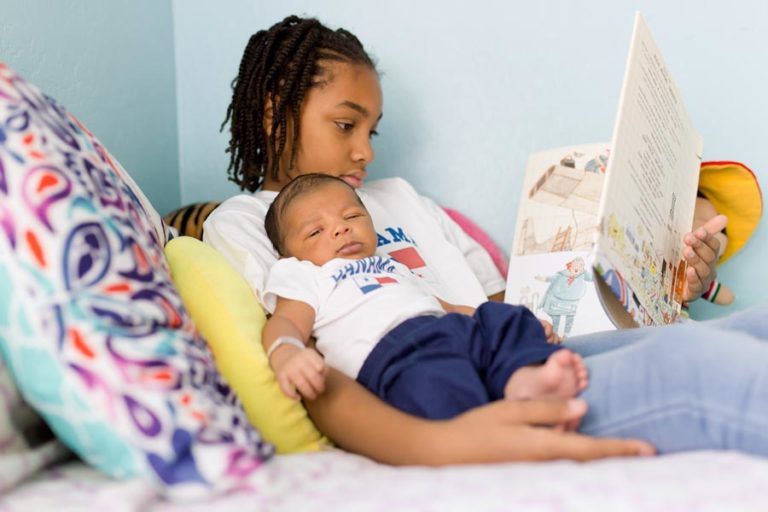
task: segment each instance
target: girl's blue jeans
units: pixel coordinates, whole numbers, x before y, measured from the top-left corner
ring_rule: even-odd
[[[581,394],[590,407],[578,431],[593,436],[643,439],[655,445],[659,454],[698,449],[731,449],[768,456],[768,303],[721,319],[704,322],[691,322],[664,327],[622,330],[572,337],[564,345],[585,357],[590,373],[589,387]]]

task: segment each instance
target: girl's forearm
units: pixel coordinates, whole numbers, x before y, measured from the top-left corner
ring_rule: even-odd
[[[435,298],[439,301],[445,312],[450,313],[457,313],[471,316],[475,313],[475,308],[469,306],[461,305],[457,305],[450,303],[444,301],[438,297]]]
[[[492,295],[488,296],[488,300],[498,302],[503,302],[505,294],[504,290],[499,292]]]
[[[411,416],[396,409],[382,401],[358,383],[334,369],[329,370],[324,393],[315,400],[304,402],[313,421],[322,432],[341,448],[366,456],[383,463],[398,465],[435,465],[443,462],[436,447],[440,422],[434,422]]]
[[[412,417],[389,406],[347,377],[332,369],[328,377],[326,391],[319,399],[305,402],[311,417],[322,432],[342,448],[371,458],[379,462],[397,465],[436,465],[561,459],[587,460],[616,456],[652,455],[655,449],[646,442],[635,440],[601,439],[545,427],[581,418],[586,410],[586,404],[574,407],[573,400],[560,399],[521,401],[501,400],[473,409],[450,420],[432,421]]]

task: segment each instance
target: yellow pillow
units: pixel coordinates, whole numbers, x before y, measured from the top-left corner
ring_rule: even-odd
[[[266,440],[275,445],[279,454],[319,450],[329,443],[317,430],[300,401],[291,400],[282,393],[270,367],[261,343],[261,331],[266,319],[264,311],[247,283],[215,249],[192,237],[179,237],[169,242],[164,249],[170,266],[172,278],[191,317],[200,333],[207,341],[214,355],[217,367],[242,402],[248,418]]]

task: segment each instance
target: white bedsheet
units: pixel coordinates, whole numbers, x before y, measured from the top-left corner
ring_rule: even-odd
[[[768,495],[764,490],[768,481],[768,460],[731,452],[697,452],[644,459],[615,459],[581,464],[569,462],[527,463],[437,468],[383,466],[361,457],[334,450],[328,452],[276,457],[254,476],[253,489],[194,505],[176,505],[158,500],[148,483],[138,480],[119,482],[111,480],[78,462],[72,462],[44,471],[0,499],[0,511],[101,510],[112,512],[157,510],[188,511],[200,510],[336,512],[343,511],[586,511],[768,511]]]

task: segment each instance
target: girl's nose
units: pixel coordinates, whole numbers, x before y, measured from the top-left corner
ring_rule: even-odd
[[[352,154],[352,158],[354,162],[362,164],[364,166],[370,163],[374,160],[375,155],[370,138],[366,136],[366,137],[360,139],[353,150]]]

